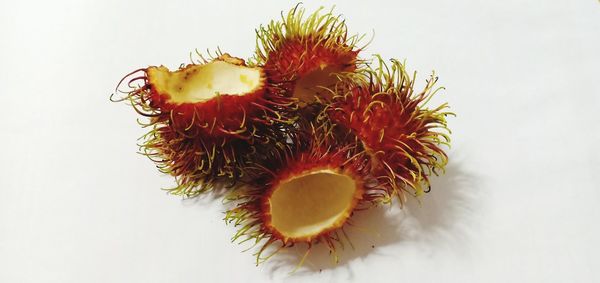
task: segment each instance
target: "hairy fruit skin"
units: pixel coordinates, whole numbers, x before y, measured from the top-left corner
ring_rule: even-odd
[[[328,47],[318,43],[320,39],[314,36],[304,38],[292,38],[284,40],[280,43],[279,48],[273,50],[268,53],[268,58],[264,64],[264,68],[270,80],[280,83],[291,82],[295,82],[300,78],[305,76],[314,71],[328,67],[337,69],[341,72],[351,72],[356,70],[356,65],[358,50],[348,50],[346,46],[333,47]]]
[[[287,88],[289,92],[304,105],[313,102],[315,98],[295,95],[294,90],[299,80],[308,76],[312,73],[325,70],[330,75],[341,72],[352,72],[356,70],[358,59],[358,54],[361,49],[357,45],[361,38],[356,35],[348,36],[347,28],[343,20],[339,16],[335,16],[330,12],[322,14],[320,9],[304,18],[304,9],[297,7],[289,12],[280,22],[272,22],[256,31],[258,36],[256,54],[254,59],[258,64],[263,65],[268,78],[271,82],[279,84]],[[318,93],[316,100],[328,100],[327,92]],[[312,86],[318,88],[319,84]]]
[[[449,144],[450,140],[445,117],[453,114],[444,110],[448,107],[446,103],[432,109],[425,107],[429,100],[440,88],[432,90],[437,78],[433,76],[428,80],[424,90],[418,93],[413,93],[414,78],[409,77],[403,64],[393,59],[391,69],[378,56],[379,68],[358,74],[354,74],[336,86],[337,94],[328,109],[328,113],[334,123],[347,127],[363,144],[373,163],[372,174],[387,184],[389,197],[381,201],[387,202],[391,196],[397,195],[404,201],[404,190],[418,196],[429,190],[429,176],[443,170],[447,162],[447,156],[440,146]],[[428,188],[423,190],[423,184]]]
[[[217,182],[233,184],[245,175],[243,169],[246,163],[252,163],[254,153],[262,147],[270,147],[284,137],[283,129],[290,127],[294,119],[292,114],[295,108],[293,101],[282,93],[283,89],[275,85],[267,83],[261,68],[261,84],[250,93],[242,95],[220,94],[208,100],[190,103],[174,103],[170,94],[161,92],[153,73],[160,71],[165,71],[165,67],[151,67],[135,71],[124,78],[117,87],[117,91],[127,95],[118,101],[128,101],[140,115],[149,117],[149,123],[143,126],[152,128],[150,132],[143,136],[143,141],[140,146],[142,153],[154,161],[161,172],[175,176],[178,185],[169,191],[190,197],[213,188]],[[209,62],[204,60],[203,64],[219,61],[246,67],[244,60],[232,57],[227,54],[223,54]],[[175,72],[183,72],[202,65],[190,64]],[[127,80],[128,90],[124,91],[118,89]]]
[[[257,178],[247,188],[232,192],[229,198],[235,201],[237,205],[228,211],[225,220],[241,227],[233,238],[242,242],[249,241],[257,243],[262,242],[262,246],[257,254],[257,264],[264,259],[261,255],[267,248],[273,244],[279,243],[280,248],[290,247],[298,243],[306,243],[309,248],[316,243],[325,243],[335,257],[336,242],[342,241],[338,233],[345,233],[342,228],[350,221],[353,211],[370,207],[376,204],[375,200],[381,197],[383,189],[374,185],[370,172],[371,167],[369,158],[359,144],[353,143],[351,138],[340,140],[335,140],[333,135],[335,131],[331,126],[323,124],[319,126],[311,125],[307,128],[302,128],[305,132],[296,136],[300,140],[292,142],[286,151],[281,151],[270,157],[268,161],[258,166]],[[308,236],[295,238],[286,236],[274,227],[269,212],[270,198],[281,183],[294,177],[321,170],[329,170],[338,174],[351,177],[356,183],[356,189],[350,209],[343,219],[317,234]]]
[[[161,93],[152,79],[152,70],[165,67],[148,67],[147,72],[147,86],[149,90],[149,106],[154,111],[161,114],[156,117],[163,122],[168,123],[176,129],[190,131],[199,131],[191,135],[218,136],[232,136],[247,139],[251,138],[254,131],[253,124],[260,123],[269,125],[275,120],[279,122],[286,122],[279,112],[286,112],[293,102],[286,98],[283,90],[272,84],[267,84],[263,69],[255,67],[260,70],[261,74],[260,86],[254,89],[250,93],[242,95],[221,94],[207,101],[191,103],[173,103],[168,93]],[[232,57],[227,54],[223,54],[212,61],[222,61],[241,66],[247,67],[243,59]],[[191,64],[177,71],[183,71],[196,65]]]
[[[433,89],[437,79],[433,73],[422,91],[414,92],[416,74],[409,77],[403,63],[392,59],[389,65],[376,55],[375,67],[371,67],[372,62],[360,58],[362,35],[349,36],[345,20],[331,11],[323,13],[322,8],[306,16],[303,8],[297,6],[278,20],[256,29],[257,43],[254,56],[249,62],[218,51],[215,58],[197,60],[172,72],[162,65],[139,69],[127,75],[119,82],[116,92],[125,96],[116,100],[129,102],[137,113],[147,118],[141,125],[150,131],[140,139],[140,152],[155,163],[160,172],[173,176],[178,184],[169,190],[172,194],[194,197],[209,190],[224,189],[225,200],[231,202],[224,220],[238,228],[232,240],[242,243],[248,241],[260,247],[256,254],[257,265],[282,249],[305,243],[308,248],[300,266],[315,243],[324,243],[337,264],[336,248],[343,248],[345,239],[351,243],[344,229],[351,225],[354,212],[389,203],[397,196],[403,204],[408,194],[418,197],[430,190],[429,177],[443,171],[449,159],[443,148],[450,145],[450,131],[447,127],[446,116],[452,115],[446,103],[431,108],[427,105],[440,88]]]

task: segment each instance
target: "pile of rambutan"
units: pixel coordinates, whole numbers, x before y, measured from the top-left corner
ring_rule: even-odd
[[[338,15],[320,9],[306,16],[303,8],[297,6],[278,20],[257,29],[257,46],[255,56],[247,61],[219,51],[207,59],[200,55],[200,59],[173,71],[163,66],[152,66],[129,73],[119,82],[112,101],[128,101],[137,113],[148,118],[142,124],[150,130],[144,137],[139,151],[154,161],[161,172],[174,176],[177,184],[169,192],[191,198],[207,191],[219,193],[231,203],[224,220],[240,228],[232,239],[242,242],[249,241],[257,245],[257,264],[268,258],[263,252],[270,247],[276,251],[300,243],[308,244],[307,254],[315,243],[324,243],[334,256],[338,245],[354,211],[390,203],[397,198],[402,205],[409,196],[418,197],[430,190],[429,177],[443,171],[448,159],[442,148],[449,147],[450,137],[446,122],[447,104],[431,107],[426,105],[439,89],[434,86],[438,78],[433,74],[427,79],[423,90],[415,91],[416,72],[410,76],[402,62],[395,60],[387,61],[378,56],[368,60],[360,57],[362,36],[349,36],[344,20]]]

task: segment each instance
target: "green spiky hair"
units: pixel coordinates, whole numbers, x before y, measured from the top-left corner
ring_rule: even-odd
[[[341,16],[333,14],[333,8],[328,12],[324,12],[322,7],[313,13],[305,17],[305,10],[297,5],[278,21],[271,21],[268,25],[257,28],[257,44],[255,54],[252,60],[256,64],[263,66],[271,82],[282,84],[292,89],[298,80],[316,71],[331,70],[336,73],[340,71],[354,71],[359,64],[358,54],[365,46],[358,46],[363,36],[355,35],[349,36],[347,27]],[[313,88],[319,85],[312,85]],[[295,93],[290,94],[295,97]]]
[[[137,70],[125,76],[118,85],[115,93],[123,96],[112,100],[129,102],[137,113],[150,119],[145,123],[138,121],[143,127],[152,129],[141,138],[140,153],[150,158],[161,172],[173,176],[177,184],[174,188],[168,189],[172,194],[193,197],[214,188],[229,187],[246,177],[243,168],[257,159],[256,152],[265,151],[272,147],[285,138],[283,129],[293,126],[294,117],[292,113],[295,109],[293,100],[285,96],[284,90],[274,85],[268,83],[263,70],[257,66],[247,66],[243,60],[219,51],[213,59],[210,55],[208,61],[199,53],[200,59],[171,72],[165,67],[150,67]],[[164,78],[179,73],[182,80],[181,85],[194,79],[203,80],[200,69],[211,64],[217,64],[257,70],[260,75],[258,87],[242,95],[215,92],[216,96],[196,101],[173,102],[165,86],[170,84]],[[201,84],[191,84],[193,88]]]
[[[369,173],[371,168],[369,157],[353,135],[345,129],[338,129],[325,117],[319,117],[317,123],[307,122],[302,125],[303,129],[294,135],[288,146],[285,150],[271,151],[271,155],[261,164],[256,164],[254,169],[260,172],[253,183],[230,192],[226,199],[237,205],[227,211],[224,221],[239,228],[232,240],[241,243],[249,242],[261,248],[255,253],[257,265],[265,261],[282,248],[290,247],[300,243],[307,244],[307,255],[314,244],[323,243],[329,250],[333,260],[338,262],[337,249],[344,247],[344,242],[351,243],[344,229],[351,221],[351,217],[354,211],[366,209],[378,204],[378,199],[385,194],[385,188],[376,185]],[[270,209],[271,198],[282,180],[292,178],[314,170],[320,170],[324,168],[350,176],[357,182],[357,189],[354,203],[346,216],[337,226],[314,234],[309,237],[289,238],[273,227],[271,218]],[[277,247],[274,252],[264,257],[265,251],[272,246]],[[306,256],[298,263],[301,264]]]
[[[357,135],[373,160],[373,174],[388,186],[388,198],[381,200],[387,202],[395,195],[400,197],[401,201],[405,200],[404,191],[418,197],[430,189],[429,176],[443,171],[448,159],[441,146],[450,146],[450,131],[447,126],[446,116],[454,114],[447,111],[448,105],[444,103],[431,109],[428,104],[432,98],[442,87],[434,88],[438,78],[432,73],[422,91],[414,92],[416,72],[411,77],[407,72],[404,63],[394,59],[389,66],[380,56],[376,56],[374,68],[370,66],[357,73],[346,73],[333,91],[334,95],[334,102],[329,107],[328,112],[334,122],[343,125]]]
[[[364,36],[356,35],[348,36],[348,30],[344,20],[342,20],[340,15],[333,15],[334,7],[328,12],[323,13],[324,7],[321,7],[305,18],[305,9],[298,5],[283,16],[281,22],[272,20],[267,26],[261,26],[257,31],[257,40],[256,53],[254,58],[255,62],[263,64],[268,61],[270,54],[277,52],[290,40],[306,41],[310,40],[313,42],[328,48],[339,50],[339,52],[352,52],[362,48],[358,45]]]
[[[430,191],[430,177],[443,172],[449,158],[444,150],[450,147],[450,133],[445,117],[452,114],[446,102],[431,107],[434,95],[444,88],[435,86],[438,79],[433,72],[422,89],[415,91],[416,72],[409,75],[404,63],[393,59],[388,62],[376,55],[373,61],[365,61],[358,55],[368,43],[362,45],[363,35],[348,35],[348,29],[342,17],[320,8],[310,14],[297,4],[292,10],[256,30],[256,50],[249,62],[218,51],[215,58],[197,60],[172,72],[164,66],[152,66],[131,72],[120,81],[115,92],[123,97],[111,100],[129,102],[137,113],[149,119],[138,123],[151,130],[141,138],[140,152],[152,160],[161,172],[175,177],[177,185],[168,191],[190,198],[222,186],[228,188],[223,192],[229,205],[224,221],[239,228],[232,241],[241,243],[248,242],[258,247],[256,258],[258,264],[269,258],[271,249],[278,251],[300,243],[308,245],[307,253],[300,261],[300,266],[314,243],[323,243],[337,263],[336,250],[350,242],[344,228],[351,224],[353,212],[392,202],[397,196],[403,204],[408,195],[418,197]]]

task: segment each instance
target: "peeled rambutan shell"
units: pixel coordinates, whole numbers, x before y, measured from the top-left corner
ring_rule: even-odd
[[[322,168],[316,167],[300,172],[289,172],[284,176],[279,176],[262,199],[262,204],[265,226],[285,243],[292,242],[310,242],[320,236],[343,226],[352,213],[357,204],[362,198],[364,191],[362,178],[335,168]]]
[[[356,60],[358,51],[353,51],[341,49],[337,50],[330,47],[326,47],[318,44],[313,45],[312,39],[298,40],[300,39],[292,39],[283,43],[280,48],[269,53],[269,57],[264,66],[269,78],[276,82],[291,82],[287,85],[291,91],[291,95],[303,104],[310,104],[318,99],[321,101],[329,101],[333,95],[326,88],[333,88],[338,80],[336,76],[337,73],[354,71],[356,68]]]
[[[168,119],[170,124],[177,129],[196,130],[211,136],[234,135],[245,136],[249,135],[248,124],[264,121],[263,113],[270,110],[272,103],[282,103],[283,97],[279,97],[277,90],[268,88],[265,81],[265,75],[262,68],[246,66],[243,60],[224,54],[216,59],[203,65],[189,65],[172,73],[165,67],[151,67],[147,69],[148,84],[150,91],[150,105],[168,115],[162,119]]]
[[[344,233],[344,227],[350,222],[354,211],[365,209],[377,204],[376,200],[384,191],[374,181],[370,173],[371,166],[369,158],[353,136],[345,130],[337,130],[327,120],[319,122],[310,122],[302,120],[290,141],[287,149],[274,152],[261,163],[255,165],[254,178],[245,189],[233,191],[230,198],[238,204],[228,211],[225,220],[240,227],[233,240],[262,242],[262,246],[257,253],[257,263],[264,259],[261,256],[265,249],[275,243],[279,243],[281,248],[290,247],[298,243],[308,244],[308,251],[314,243],[325,243],[333,256],[337,260],[336,247],[339,243],[339,233]],[[310,109],[315,105],[299,110],[304,114],[318,121],[322,118],[317,109]]]
[[[161,171],[176,177],[178,185],[171,191],[175,193],[190,196],[211,188],[216,180],[222,179],[229,184],[244,176],[243,167],[252,162],[252,155],[261,147],[268,148],[283,138],[283,129],[290,127],[293,119],[291,114],[294,110],[293,100],[285,96],[282,88],[268,83],[263,69],[259,67],[247,66],[243,60],[224,53],[211,61],[206,61],[202,64],[191,64],[172,72],[165,67],[149,67],[130,74],[128,84],[133,89],[125,92],[126,97],[122,99],[130,102],[138,113],[150,117],[148,125],[153,128],[144,138],[141,152],[153,160]]]
[[[345,22],[331,12],[323,14],[320,9],[304,18],[304,9],[297,7],[289,12],[280,22],[273,22],[267,26],[259,28],[259,44],[255,58],[264,68],[270,81],[284,86],[289,89],[290,95],[299,100],[301,107],[316,101],[322,102],[330,100],[333,95],[324,88],[332,88],[337,81],[336,74],[343,72],[351,72],[355,70],[357,65],[357,57],[361,48],[357,47],[359,39],[356,35],[348,37]]]

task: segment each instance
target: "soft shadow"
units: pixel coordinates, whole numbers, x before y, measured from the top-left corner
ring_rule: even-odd
[[[467,171],[457,161],[447,166],[445,174],[431,180],[432,191],[424,196],[420,202],[414,201],[408,202],[405,208],[407,215],[406,228],[403,232],[410,235],[410,239],[422,244],[420,247],[430,253],[440,248],[448,248],[460,252],[467,252],[467,247],[465,246],[476,223],[477,211],[480,204],[480,178]]]
[[[367,210],[356,212],[352,219],[352,225],[347,225],[344,229],[348,236],[348,240],[340,232],[341,241],[336,245],[338,260],[337,264],[334,260],[334,257],[330,254],[327,245],[320,243],[313,245],[303,265],[293,274],[296,275],[319,272],[329,269],[335,269],[346,268],[348,263],[356,259],[362,259],[370,254],[377,253],[377,249],[398,242],[402,236],[399,229],[400,221],[389,213],[389,208],[383,207],[376,207]],[[303,244],[287,249],[281,251],[264,264],[268,265],[272,275],[281,272],[289,273],[293,271],[307,251],[307,245]],[[351,270],[347,269],[350,280],[353,275]]]
[[[370,257],[388,257],[392,260],[400,255],[387,253],[385,247],[392,245],[405,245],[411,248],[418,248],[431,255],[441,247],[452,249],[460,249],[468,242],[469,232],[472,228],[475,204],[478,195],[475,176],[468,174],[457,162],[449,164],[446,168],[446,174],[432,178],[431,183],[432,191],[424,196],[420,202],[411,197],[401,210],[397,202],[388,207],[377,207],[355,213],[352,219],[353,225],[345,228],[352,245],[345,240],[343,248],[338,249],[339,262],[334,262],[325,244],[318,244],[313,246],[303,265],[292,276],[308,275],[328,270],[340,270],[347,275],[348,279],[352,279],[353,273],[350,263],[365,260]],[[271,259],[265,263],[273,276],[279,272],[289,274],[298,264],[306,251],[306,245],[300,245],[296,247],[282,250]],[[342,275],[336,271],[336,276]]]

